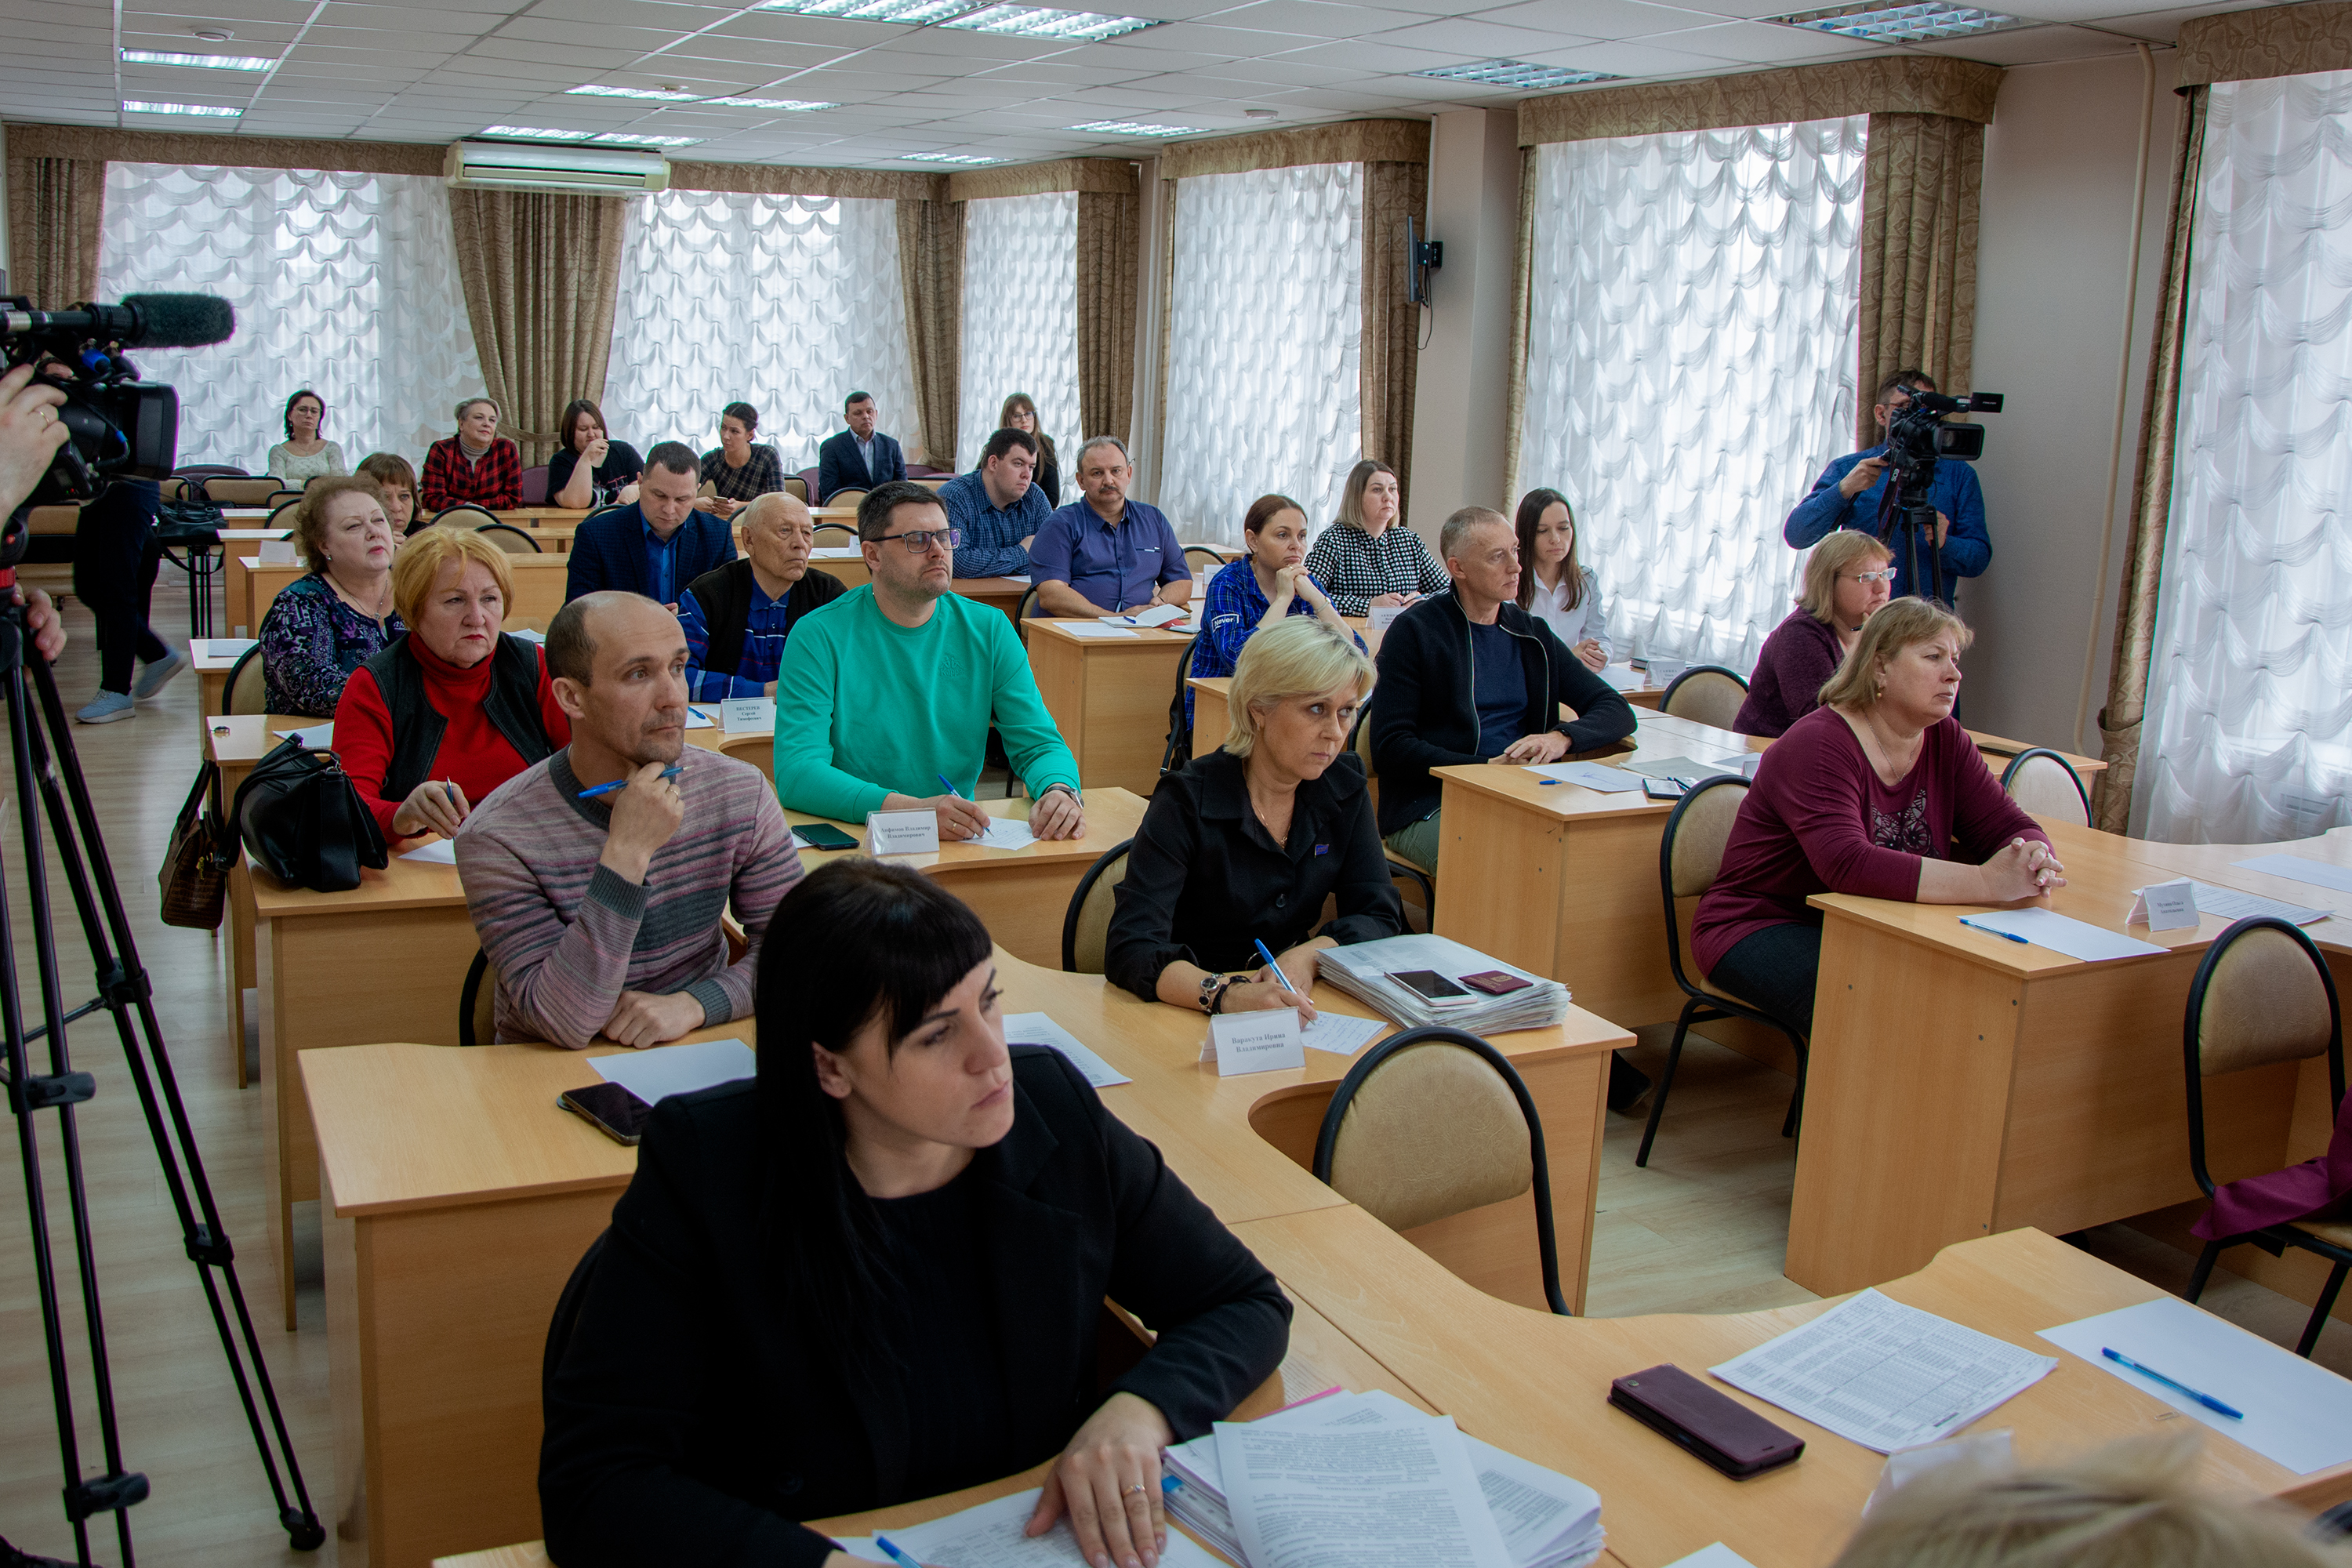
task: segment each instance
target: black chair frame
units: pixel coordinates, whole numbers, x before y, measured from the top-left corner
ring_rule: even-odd
[[[2087,793],[2080,775],[2064,754],[2050,748],[2037,747],[2028,748],[2016,753],[2003,770],[2000,778],[2001,786],[2006,794],[2012,778],[2030,758],[2047,757],[2060,763],[2083,802],[2085,821],[2091,815]]]
[[[1183,554],[1189,565],[1196,554],[1207,556],[1219,569],[1230,563],[1234,558],[1213,547],[1196,544],[1183,547]]]
[[[2309,957],[2326,991],[2330,1015],[2329,1063],[2331,1121],[2347,1092],[2340,1001],[2329,969],[2306,931],[2276,916],[2255,916],[2236,921],[2215,939],[2192,978],[2184,1014],[2183,1038],[2191,1174],[2209,1199],[2218,1187],[2208,1170],[2203,1105],[2200,1022],[2211,976],[2232,943],[2256,930],[2272,930],[2290,937]],[[2310,1357],[2352,1267],[2352,1250],[2282,1225],[2207,1241],[2200,1251],[2184,1296],[2192,1304],[2199,1300],[2223,1249],[2242,1244],[2252,1244],[2274,1258],[2283,1258],[2288,1247],[2311,1252],[2330,1261],[2332,1268],[2296,1347],[2297,1355]]]
[[[490,521],[478,527],[488,527],[499,521],[495,510],[478,502],[464,500],[444,508],[433,514],[428,525],[438,525],[455,514],[465,512],[475,512],[482,514]]]
[[[1532,1194],[1543,1287],[1549,1308],[1557,1315],[1573,1317],[1560,1289],[1558,1248],[1549,1183],[1548,1160],[1539,1116],[1529,1091],[1507,1058],[1486,1040],[1460,1029],[1433,1026],[1401,1032],[1367,1051],[1351,1068],[1334,1090],[1318,1131],[1311,1171],[1318,1180],[1328,1184],[1337,1138],[1345,1114],[1362,1084],[1381,1064],[1399,1051],[1421,1043],[1445,1042],[1473,1051],[1490,1066],[1510,1089],[1528,1127],[1532,1170]]]
[[[214,632],[213,583],[221,574],[220,564],[225,552],[215,526],[179,523],[159,518],[152,533],[163,559],[188,577],[190,615],[189,632],[190,639],[209,639]]]
[[[478,534],[511,534],[524,541],[530,547],[530,552],[536,553],[543,552],[540,542],[527,531],[504,522],[494,521],[478,526],[473,531]]]
[[[841,531],[850,535],[852,542],[857,542],[859,538],[858,531],[855,525],[835,521],[823,521],[815,524],[813,532],[820,535],[828,531]]]
[[[475,1011],[478,1004],[480,989],[487,980],[488,966],[486,951],[478,950],[463,982],[459,999],[458,1042],[462,1048],[493,1043],[477,1038],[474,1026]]]
[[[1695,677],[1710,674],[1725,676],[1737,682],[1743,691],[1749,689],[1749,681],[1736,670],[1719,665],[1706,664],[1687,667],[1670,682],[1661,696],[1659,706],[1660,711],[1665,711],[1676,690],[1686,681]]]
[[[1076,973],[1076,942],[1080,913],[1096,884],[1112,863],[1130,851],[1135,840],[1131,837],[1122,841],[1097,858],[1082,876],[1066,910],[1061,942],[1062,968],[1065,973]]]
[[[1679,823],[1692,803],[1712,788],[1748,784],[1748,781],[1737,775],[1716,774],[1697,783],[1675,805],[1662,834],[1659,867],[1670,970],[1676,985],[1685,995],[1664,1068],[1654,1090],[1652,1108],[1634,1163],[1645,1168],[1687,1035],[1694,1023],[1740,1017],[1780,1030],[1794,1047],[1798,1064],[1797,1082],[1782,1128],[1783,1138],[1797,1135],[1809,1068],[1809,1038],[1792,1025],[1759,1008],[1703,990],[1685,973],[1680,946],[1673,879],[1672,853]]]
[[[1187,642],[1176,664],[1175,689],[1170,710],[1170,729],[1158,775],[1163,778],[1184,768],[1191,757],[1193,741],[1193,715],[1186,700],[1192,667],[1207,629],[1194,633]]]

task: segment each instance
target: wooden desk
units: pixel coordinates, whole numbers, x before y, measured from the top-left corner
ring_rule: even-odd
[[[835,543],[843,536],[829,532],[821,536],[819,544],[811,553],[808,563],[810,567],[822,571],[840,581],[845,588],[853,589],[871,582],[871,573],[864,559],[861,546],[856,543],[845,544]]]
[[[1084,786],[1113,785],[1148,795],[1155,789],[1169,732],[1168,712],[1177,688],[1178,668],[1193,635],[1139,627],[1131,637],[1103,638],[1073,637],[1066,626],[1085,623],[1034,616],[1025,626],[1029,657],[1043,700],[1077,762]]]
[[[246,857],[239,854],[227,873],[225,900],[229,939],[223,950],[226,976],[226,1039],[238,1088],[250,1082],[246,1064],[244,990],[258,984],[255,963],[255,921],[252,891]],[[220,770],[222,810],[233,809],[237,786],[264,755],[282,742],[276,731],[323,722],[305,716],[208,714],[203,721],[202,741],[205,755]]]
[[[544,625],[564,604],[568,555],[542,553],[509,556],[508,563],[514,576],[515,591],[504,623],[509,628],[525,620]],[[255,557],[231,557],[242,569],[245,584],[244,601],[231,597],[229,616],[245,617],[236,624],[247,628],[236,635],[255,637],[278,593],[309,572],[304,564],[264,564]]]
[[[1770,738],[1748,736],[1661,712],[1656,715],[1655,723],[1688,736],[1712,749],[1706,752],[1692,752],[1699,758],[1746,750],[1764,751],[1771,742]],[[2032,743],[1974,731],[1968,731],[1991,771],[1998,776],[2019,752],[2031,748]],[[2105,769],[2106,763],[2099,758],[2062,752],[2058,752],[2086,780]]]
[[[226,647],[247,639],[192,639],[189,657],[198,679],[200,698],[199,716],[217,715],[225,710],[227,679],[244,650],[226,655],[216,655],[205,649],[206,641],[217,647]],[[206,749],[201,742],[201,735],[209,731],[200,730],[200,752]]]

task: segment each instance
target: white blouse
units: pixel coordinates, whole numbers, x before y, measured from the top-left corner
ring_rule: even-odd
[[[299,488],[310,478],[345,475],[348,471],[340,446],[328,440],[318,452],[304,456],[292,453],[289,442],[273,446],[268,452],[266,471],[291,487]]]
[[[1604,653],[1614,657],[1604,625],[1603,606],[1595,574],[1591,568],[1581,568],[1583,595],[1574,609],[1567,608],[1567,581],[1564,573],[1559,585],[1549,588],[1536,576],[1528,607],[1531,614],[1549,624],[1557,636],[1571,648],[1588,637],[1597,640]],[[1526,568],[1533,575],[1533,566]]]

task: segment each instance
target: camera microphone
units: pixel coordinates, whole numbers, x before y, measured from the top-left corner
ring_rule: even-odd
[[[129,294],[120,305],[105,306],[85,303],[67,311],[5,310],[0,313],[0,331],[10,336],[35,334],[133,347],[169,349],[202,347],[227,341],[235,331],[234,311],[229,302],[216,296],[190,293]]]

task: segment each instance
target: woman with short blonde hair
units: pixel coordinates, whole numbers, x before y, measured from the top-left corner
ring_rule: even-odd
[[[513,578],[506,552],[478,532],[461,528],[436,527],[422,531],[400,550],[392,572],[394,606],[404,621],[414,625],[425,598],[452,561],[471,561],[489,572],[502,605],[512,602]]]
[[[1887,602],[1894,575],[1889,548],[1873,535],[1851,530],[1834,532],[1814,547],[1807,559],[1800,604],[1767,638],[1750,680],[1748,694],[1732,727],[1740,733],[1775,738],[1818,705],[1818,689],[1834,672],[1865,622]]]
[[[400,636],[405,628],[394,606],[389,578],[397,538],[385,511],[383,492],[373,477],[356,475],[324,478],[310,484],[293,511],[293,530],[310,571],[278,593],[258,628],[267,710],[272,714],[331,717],[350,673]]]
[[[1400,525],[1402,497],[1398,476],[1387,464],[1369,458],[1356,463],[1346,480],[1337,519],[1321,534],[1307,559],[1307,571],[1325,586],[1331,602],[1342,616],[1366,616],[1371,607],[1398,607],[1448,590],[1451,580],[1416,532]]]
[[[1321,950],[1400,933],[1402,909],[1390,878],[1363,772],[1349,743],[1377,670],[1349,636],[1315,617],[1290,617],[1253,636],[1241,650],[1229,697],[1231,721],[1223,745],[1160,781],[1130,847],[1125,879],[1118,885],[1105,956],[1106,976],[1142,997],[1207,1013],[1296,1008],[1307,1022],[1316,1016],[1309,996]],[[1315,927],[1327,899],[1336,900],[1337,919]],[[1264,966],[1256,955],[1259,942],[1276,956],[1276,966]]]

